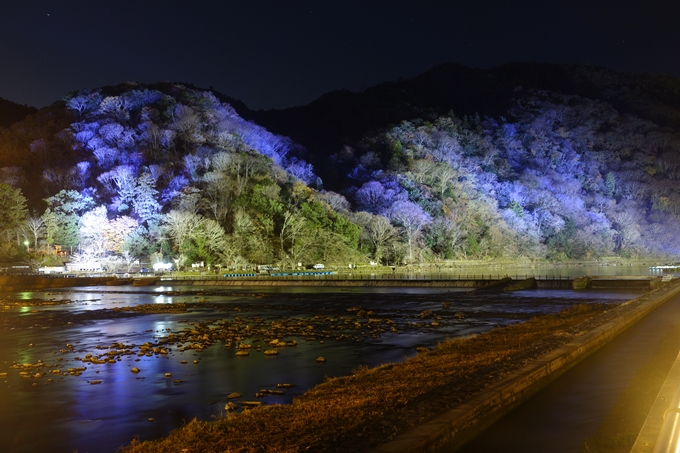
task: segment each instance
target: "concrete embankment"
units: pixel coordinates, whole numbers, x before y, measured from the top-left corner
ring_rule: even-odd
[[[680,292],[680,282],[666,285],[637,298],[627,302],[616,308],[616,317],[594,329],[576,337],[572,340],[485,389],[471,399],[453,407],[448,411],[433,419],[411,430],[400,435],[391,441],[371,450],[372,453],[412,453],[444,451],[450,452],[458,449],[470,440],[480,434],[488,427],[588,356],[609,342],[619,334]]]
[[[56,278],[40,276],[0,276],[0,291],[20,291],[53,288],[58,288],[82,286],[91,286],[106,285],[106,282],[112,279],[112,277],[83,277],[61,278]]]
[[[114,286],[125,285],[143,286],[162,285],[249,287],[389,287],[460,288],[487,290],[520,290],[536,288],[543,289],[597,289],[628,288],[653,289],[661,284],[661,278],[639,277],[584,277],[575,279],[563,278],[514,280],[510,278],[467,279],[407,278],[383,278],[377,279],[363,278],[278,278],[274,277],[227,279],[217,277],[202,279],[184,279],[180,277],[143,277],[131,279],[119,279],[112,277],[73,277],[67,278],[21,275],[23,276],[0,276],[0,291],[15,291],[54,288],[106,285]]]
[[[319,287],[439,287],[462,288],[480,288],[490,283],[489,280],[400,280],[311,280],[278,280],[268,279],[266,280],[161,280],[158,284],[192,285],[201,286],[229,286],[280,287],[300,286]]]
[[[577,279],[560,278],[550,279],[540,279],[530,278],[523,280],[514,280],[508,277],[496,279],[416,279],[276,279],[272,278],[254,279],[245,279],[183,280],[179,279],[161,280],[157,284],[195,285],[202,286],[223,286],[286,287],[295,286],[318,287],[418,287],[465,288],[489,290],[523,290],[536,288],[543,289],[644,289],[656,289],[661,283],[661,278],[639,277],[585,277]]]

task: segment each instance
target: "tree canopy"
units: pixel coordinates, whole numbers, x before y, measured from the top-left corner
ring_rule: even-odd
[[[315,152],[246,120],[214,94],[178,84],[141,85],[129,84],[71,93],[62,101],[0,131],[0,219],[4,258],[21,258],[23,240],[34,244],[33,254],[57,244],[102,259],[164,259],[187,265],[194,262],[232,268],[275,263],[286,266],[318,262],[337,263],[378,261],[387,264],[454,259],[504,257],[559,260],[610,256],[677,256],[680,211],[679,162],[680,136],[671,125],[678,107],[649,97],[636,111],[619,111],[613,104],[630,106],[633,101],[621,93],[616,102],[553,90],[518,88],[503,114],[469,115],[430,112],[348,141],[328,155],[312,157],[324,175],[333,174],[327,187],[306,158]],[[666,92],[679,81],[647,82],[646,92]]]

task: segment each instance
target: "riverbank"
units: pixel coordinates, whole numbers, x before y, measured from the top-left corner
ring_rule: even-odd
[[[520,280],[535,277],[541,279],[565,279],[582,276],[615,275],[649,275],[649,267],[669,262],[657,259],[624,259],[612,257],[588,261],[546,262],[517,259],[461,260],[393,267],[363,265],[356,268],[339,267],[326,269],[326,275],[309,275],[293,270],[284,271],[285,276],[274,276],[252,272],[233,273],[202,270],[193,272],[176,272],[159,275],[141,274],[122,279],[112,275],[89,276],[85,274],[27,275],[0,275],[0,291],[6,292],[71,287],[132,284],[136,286],[148,286],[156,284],[212,285],[223,286],[351,286],[438,287],[479,288],[485,285],[484,280],[498,280],[504,277]]]
[[[393,442],[385,451],[424,451],[452,438],[463,439],[501,415],[492,408],[507,409],[532,392],[528,389],[504,403],[489,405],[472,420],[468,418],[463,426],[441,425],[441,416],[469,405],[480,407],[479,397],[501,395],[509,380],[526,379],[535,382],[546,379],[526,371],[533,366],[548,370],[549,378],[555,378],[560,369],[577,362],[675,293],[680,291],[675,283],[615,307],[600,305],[579,306],[558,314],[538,317],[526,322],[498,329],[475,337],[447,342],[402,363],[357,370],[350,376],[328,380],[307,392],[292,405],[263,406],[213,422],[192,421],[166,438],[152,442],[134,443],[125,448],[124,452],[147,453],[178,451],[237,451],[241,452],[270,451],[363,451]],[[428,430],[413,443],[413,430]],[[563,359],[561,363],[553,358],[547,362],[543,359],[556,354]],[[568,362],[561,347],[572,351]],[[438,426],[428,426],[438,417]],[[590,344],[590,350],[583,350],[584,343]]]
[[[71,277],[67,278],[59,277],[51,277],[35,275],[18,275],[16,276],[0,276],[0,291],[21,291],[41,289],[75,287],[106,285],[106,282],[115,279],[115,277]]]
[[[399,269],[411,270],[415,271],[421,269],[431,271],[454,269],[455,270],[468,270],[473,271],[480,268],[493,269],[503,269],[507,268],[530,269],[560,268],[567,267],[585,267],[589,268],[606,267],[651,266],[673,261],[677,258],[655,258],[651,257],[645,258],[628,259],[620,257],[603,257],[598,259],[586,260],[557,261],[537,260],[533,260],[526,258],[511,259],[507,258],[493,258],[481,260],[451,260],[434,263],[429,263],[415,264],[399,267]]]
[[[287,280],[281,279],[276,280],[272,279],[260,280],[223,280],[170,280],[160,281],[160,285],[164,282],[179,285],[212,286],[277,287],[288,287],[292,286],[309,287],[439,287],[462,288],[481,288],[489,284],[489,280],[428,280],[424,279],[418,280],[395,279],[385,280],[351,280],[339,279],[335,280],[325,279],[311,279],[307,280],[299,279],[291,279]]]

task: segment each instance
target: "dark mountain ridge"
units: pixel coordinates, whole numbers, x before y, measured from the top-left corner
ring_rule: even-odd
[[[403,121],[417,118],[430,119],[453,112],[460,117],[478,114],[495,118],[502,116],[511,119],[510,109],[518,99],[535,90],[543,90],[608,102],[622,114],[633,114],[643,119],[676,129],[680,128],[680,80],[674,77],[652,74],[623,73],[588,65],[568,65],[527,62],[509,64],[490,69],[477,69],[451,63],[440,65],[410,79],[383,83],[358,92],[339,90],[325,94],[308,105],[277,110],[241,111],[242,116],[253,120],[275,133],[288,136],[311,151],[309,160],[319,167],[327,157],[346,145],[353,146],[365,136]]]
[[[12,124],[23,119],[29,115],[33,114],[38,111],[36,108],[24,105],[17,104],[2,98],[0,98],[0,127],[8,127]]]

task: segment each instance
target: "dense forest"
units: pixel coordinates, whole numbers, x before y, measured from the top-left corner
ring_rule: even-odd
[[[465,259],[510,258],[537,260],[594,259],[605,256],[638,257],[677,257],[680,208],[680,134],[680,80],[661,76],[621,74],[599,68],[530,64],[486,71],[441,67],[410,80],[380,85],[358,93],[332,92],[306,107],[256,113],[222,95],[183,84],[126,84],[76,92],[0,130],[0,261],[25,260],[37,265],[96,260],[113,270],[136,262],[173,262],[180,268],[198,262],[235,270],[265,263],[290,268],[317,262],[341,265],[372,262],[390,265]],[[67,258],[53,254],[57,248],[70,252]]]

